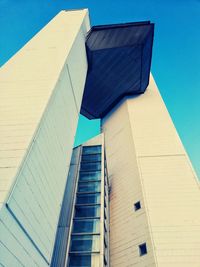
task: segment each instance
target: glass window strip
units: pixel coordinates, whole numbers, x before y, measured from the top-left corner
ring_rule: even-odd
[[[79,182],[83,182],[86,181],[86,182],[90,181],[101,180],[101,171],[80,171],[79,176]]]
[[[80,170],[81,172],[86,171],[86,172],[91,171],[101,171],[101,162],[81,162]]]
[[[80,193],[87,192],[85,193],[94,192],[100,192],[101,188],[101,183],[99,182],[95,182],[91,183],[79,183],[78,186],[77,192]]]
[[[100,261],[100,257],[99,253],[95,253],[87,254],[89,253],[81,254],[71,254],[70,252],[69,259],[69,267],[92,267],[99,267]]]
[[[69,258],[69,263],[68,267],[76,267],[80,266],[89,267],[99,267],[100,261],[100,249],[99,247],[101,235],[100,236],[101,196],[101,146],[92,146],[88,147],[83,147],[79,174],[79,178],[76,197],[75,211],[74,215],[72,231],[71,236],[71,240]],[[104,221],[104,228],[108,228],[107,227]],[[107,186],[106,181],[104,186]],[[99,217],[93,217],[97,215]],[[103,198],[104,202],[106,199]],[[106,214],[105,209],[104,212]]]
[[[100,252],[100,235],[73,235],[71,239],[70,253],[71,252],[76,252],[80,253],[89,252]]]
[[[100,233],[100,219],[93,218],[95,219],[83,219],[85,220],[74,219],[73,224],[73,233]]]
[[[101,153],[102,149],[101,145],[98,145],[94,146],[83,146],[82,149],[82,154],[94,154]]]
[[[101,162],[101,154],[84,154],[86,155],[83,154],[81,158],[81,161],[85,163],[85,162],[89,163],[90,162]]]
[[[75,209],[75,218],[98,218],[96,217],[100,218],[100,205],[94,205],[96,206],[91,205],[89,206],[76,206]]]
[[[89,204],[88,205],[92,204],[95,205],[100,204],[101,200],[101,194],[99,193],[90,193],[88,194],[77,194],[76,201],[76,205],[85,205]]]

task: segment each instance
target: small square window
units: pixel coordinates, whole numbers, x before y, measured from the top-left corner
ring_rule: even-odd
[[[139,210],[140,208],[141,210],[141,205],[140,201],[139,201],[135,203],[134,206],[135,211]]]
[[[147,248],[146,243],[142,243],[144,244],[139,245],[139,250],[140,256],[142,256],[146,254],[147,254]]]

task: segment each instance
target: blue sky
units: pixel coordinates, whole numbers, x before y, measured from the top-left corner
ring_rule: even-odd
[[[89,0],[83,1],[77,0],[0,0],[0,67],[14,54],[52,18],[62,9],[70,9],[88,7],[90,12],[91,25],[145,20],[150,20],[156,23],[152,68],[152,72],[182,141],[200,178],[200,51],[200,0],[170,0],[166,1],[158,0],[101,0],[101,1]],[[99,121],[89,121],[81,116],[79,123],[76,140],[76,145],[93,136],[99,132]]]

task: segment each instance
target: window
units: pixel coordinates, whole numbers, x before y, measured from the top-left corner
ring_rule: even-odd
[[[104,206],[106,209],[107,205],[107,200],[105,194],[104,196]]]
[[[142,243],[144,244],[139,245],[139,250],[140,256],[142,256],[146,254],[147,254],[147,248],[146,243]]]
[[[99,267],[100,263],[99,259],[99,255],[97,254],[90,254],[86,255],[82,254],[77,254],[75,255],[71,254],[69,260],[69,267]]]
[[[79,183],[78,187],[78,191],[79,193],[88,192],[100,192],[100,182],[94,182],[90,183]]]
[[[86,146],[82,148],[84,149],[83,150],[82,153],[85,154],[94,154],[101,153],[101,146]]]
[[[100,217],[100,205],[95,205],[97,206],[76,206],[75,211],[75,217],[78,218],[96,217]]]
[[[107,217],[107,211],[105,207],[104,209],[104,218],[106,221]]]
[[[140,201],[139,201],[135,203],[134,206],[135,211],[139,210],[140,208],[141,210],[141,205]]]
[[[70,255],[69,264],[70,267],[75,267],[79,266],[90,267],[91,265],[91,255]]]
[[[107,231],[107,226],[105,220],[104,222],[104,228],[105,234]]]
[[[100,236],[98,235],[73,235],[71,239],[71,252],[99,252],[100,248]]]
[[[101,162],[81,162],[81,171],[97,171],[101,170]]]
[[[68,263],[68,267],[100,267],[100,256],[103,265],[103,255],[104,254],[100,255],[100,247],[103,237],[100,230],[100,220],[101,216],[104,216],[101,212],[101,185],[103,188],[103,184],[101,184],[101,166],[102,161],[101,146],[97,145],[93,146],[88,146],[82,147],[82,152],[79,173],[78,185],[77,187],[75,208],[73,216],[73,222],[69,252]],[[107,225],[103,225],[106,229],[107,232]],[[105,219],[107,217],[105,212]],[[107,241],[105,246],[107,247]],[[105,183],[105,187],[107,186]]]
[[[104,266],[108,265],[107,264],[107,258],[105,254],[104,256]]]
[[[74,220],[73,229],[73,233],[99,233],[100,231],[100,223],[99,219],[87,219],[83,220]]]
[[[106,249],[108,245],[107,244],[107,235],[104,235],[104,246]]]
[[[84,205],[85,204],[100,204],[100,193],[93,193],[89,194],[79,194],[77,195],[77,199],[76,204],[80,204],[78,205],[82,204]]]
[[[101,161],[101,154],[91,154],[93,155],[86,154],[84,155],[83,153],[82,157],[82,161],[85,162],[96,162]]]
[[[93,171],[89,172],[80,172],[79,182],[80,180],[80,182],[85,181],[94,181],[101,180],[101,172],[99,171]]]

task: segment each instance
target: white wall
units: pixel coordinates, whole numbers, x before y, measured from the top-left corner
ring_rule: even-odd
[[[0,190],[1,194],[0,227],[0,265],[7,266],[45,266],[50,262],[61,204],[68,171],[83,91],[87,69],[87,63],[85,49],[85,35],[89,25],[87,10],[62,11],[40,32],[0,69],[0,106],[1,110],[0,117]]]
[[[102,127],[105,138],[105,148],[108,172],[111,187],[110,196],[110,266],[121,267],[135,266],[138,267],[155,266],[155,262],[149,229],[147,216],[144,207],[144,200],[135,150],[134,142],[129,118],[127,101],[122,104],[117,106],[102,122]],[[140,258],[139,255],[138,245],[143,243],[147,241],[148,251],[148,257],[146,256]],[[137,201],[141,202],[142,209],[135,212],[134,209],[134,205]]]
[[[146,208],[148,212],[150,227],[155,248],[155,252],[158,266],[184,267],[189,266],[195,267],[199,266],[200,260],[200,192],[197,178],[182,144],[152,77],[147,93],[135,100],[133,99],[128,100],[128,106],[134,142],[140,171],[140,175],[143,186],[143,191],[145,196]]]
[[[111,266],[149,266],[169,267],[190,266],[195,267],[199,266],[200,260],[200,193],[197,179],[190,162],[154,81],[151,76],[149,87],[142,96],[130,97],[115,108],[102,122],[103,131],[105,135],[106,153],[108,165],[108,171],[111,178],[112,189],[111,194],[111,219]],[[148,254],[139,258],[138,245],[147,241]],[[140,199],[142,205],[142,209],[134,213],[133,204]]]

